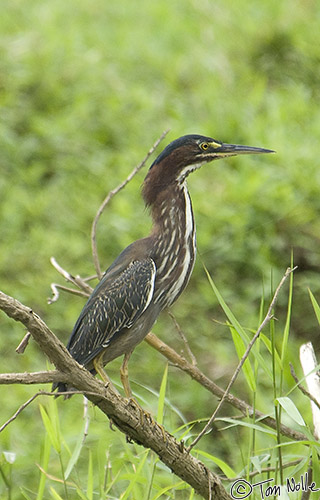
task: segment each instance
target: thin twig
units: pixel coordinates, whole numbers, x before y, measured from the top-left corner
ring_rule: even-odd
[[[188,453],[195,446],[212,425],[220,409],[226,400],[227,396],[230,392],[232,386],[241,370],[244,363],[248,357],[251,350],[254,344],[260,335],[261,332],[266,325],[273,317],[273,309],[280,291],[285,282],[288,277],[296,268],[288,268],[285,273],[280,282],[275,292],[272,300],[269,307],[266,315],[252,339],[249,343],[246,350],[237,367],[228,385],[222,398],[218,404],[214,412],[206,425],[203,429],[194,440],[187,449]]]
[[[195,366],[197,365],[197,361],[189,345],[188,340],[181,328],[175,317],[173,313],[169,310],[168,313],[172,320],[178,333],[185,345],[187,351],[190,357],[192,365]]]
[[[88,399],[84,396],[83,404],[84,408],[83,418],[85,422],[84,430],[83,439],[82,443],[84,443],[88,435],[89,430],[90,418],[88,410],[89,406],[88,405]]]
[[[87,284],[88,278],[84,279],[83,279],[78,275],[74,276],[68,272],[59,265],[54,257],[50,257],[50,261],[54,268],[68,281],[74,284],[88,295],[92,294],[93,288],[89,285]]]
[[[141,169],[167,134],[170,130],[165,130],[162,134],[157,140],[148,152],[143,160],[137,165],[123,182],[118,185],[115,189],[111,190],[103,201],[99,208],[93,221],[91,232],[91,240],[93,261],[99,280],[101,279],[102,275],[100,264],[98,256],[96,238],[96,232],[97,226],[99,219],[107,205],[113,197],[129,183],[133,178]]]
[[[261,470],[255,470],[248,473],[250,474],[245,474],[245,477],[252,478],[258,475],[271,472],[278,470],[279,470],[279,465],[277,465],[273,467],[269,467],[261,468]],[[295,466],[299,464],[305,458],[298,458],[300,459],[293,460],[289,462],[285,463],[282,464],[282,468],[287,468]],[[241,475],[240,475],[235,478],[227,478],[228,481],[231,482],[241,479]]]
[[[23,404],[21,405],[11,418],[6,421],[0,428],[0,433],[13,421],[17,418],[20,413],[40,395],[43,393],[39,392],[35,394],[30,398]]]
[[[76,491],[76,485],[70,481],[66,481],[65,479],[60,479],[57,477],[53,475],[48,473],[45,469],[38,464],[36,464],[41,473],[45,475],[47,479],[48,479],[57,483],[74,488]]]
[[[31,333],[29,332],[27,332],[19,344],[16,349],[16,352],[19,354],[23,354],[25,350],[29,343],[29,341],[31,337]]]
[[[13,421],[21,414],[23,410],[33,402],[37,397],[42,396],[52,396],[56,397],[57,395],[68,396],[78,394],[83,394],[83,392],[81,391],[72,391],[56,392],[40,391],[36,393],[20,406],[16,412],[0,427],[0,433]],[[85,393],[88,395],[99,396],[99,397],[102,395],[95,393]],[[85,433],[88,427],[87,422],[86,421],[85,431]],[[86,433],[84,434],[84,440],[86,436]]]
[[[50,304],[50,305],[58,300],[60,295],[58,290],[61,290],[74,295],[80,296],[86,298],[90,295],[86,292],[71,288],[55,283],[51,283],[50,288],[51,286],[52,293],[52,297],[47,299],[48,304]]]
[[[293,366],[291,362],[289,364],[290,367],[290,371],[293,378],[296,383],[296,385],[301,392],[306,396],[320,409],[320,405],[317,399],[307,390],[302,386],[296,374]]]

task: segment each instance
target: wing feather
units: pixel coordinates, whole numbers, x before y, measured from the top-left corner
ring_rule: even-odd
[[[155,262],[150,258],[130,262],[118,275],[110,280],[107,274],[96,287],[83,309],[75,325],[67,347],[72,356],[81,364],[86,365],[93,359],[118,336],[124,328],[130,328],[146,309],[152,300],[156,271]]]

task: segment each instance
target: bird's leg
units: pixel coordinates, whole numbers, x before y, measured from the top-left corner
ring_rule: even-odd
[[[131,357],[132,351],[125,353],[124,357],[123,362],[120,368],[120,376],[121,380],[126,396],[131,403],[135,405],[138,409],[140,414],[140,421],[141,427],[143,424],[143,418],[145,413],[144,411],[139,404],[133,397],[132,392],[129,381],[128,370],[128,365],[130,357]]]
[[[126,396],[128,399],[132,399],[132,392],[129,381],[128,370],[128,365],[130,357],[131,357],[132,351],[128,352],[124,356],[123,362],[120,369],[120,376],[121,380]]]
[[[93,361],[93,365],[96,371],[100,376],[102,380],[105,384],[105,386],[109,386],[110,384],[112,387],[112,384],[110,380],[103,367],[103,359],[104,351],[102,351]]]
[[[152,425],[156,424],[151,414],[143,409],[139,404],[133,397],[132,392],[129,381],[128,372],[128,366],[129,360],[133,351],[130,351],[124,355],[123,362],[120,369],[120,376],[124,389],[126,396],[138,409],[140,413],[140,422],[143,426],[143,418],[147,418]],[[160,424],[160,426],[165,442],[165,433],[163,428]]]

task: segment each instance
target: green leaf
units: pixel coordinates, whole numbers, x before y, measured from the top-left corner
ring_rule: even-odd
[[[282,364],[287,351],[287,348],[290,330],[290,326],[292,310],[292,306],[293,286],[293,280],[294,274],[292,271],[290,275],[289,286],[289,291],[288,304],[286,322],[283,334],[282,342],[281,357]],[[293,254],[291,257],[291,268],[293,268]]]
[[[56,491],[52,486],[50,489],[51,495],[54,500],[63,500],[63,499]]]
[[[231,310],[224,300],[218,289],[214,283],[208,271],[204,265],[204,267],[205,271],[210,284],[219,302],[227,317],[232,325],[239,333],[244,340],[249,341],[248,335],[245,332],[238,321],[235,317]]]
[[[298,424],[305,427],[306,425],[299,411],[295,405],[290,398],[286,397],[280,397],[276,399],[276,400],[290,417]]]
[[[4,459],[5,457],[6,462],[12,465],[15,462],[16,458],[16,453],[13,452],[3,451]]]
[[[270,340],[265,334],[261,333],[260,336],[261,341],[262,341],[268,350],[271,355],[272,353],[272,345]],[[276,350],[274,351],[275,357],[275,361],[277,362],[277,366],[281,369],[282,369],[282,365],[280,357],[277,351]]]
[[[320,307],[315,298],[310,289],[308,289],[312,305],[314,309],[317,319],[317,320],[320,326]]]
[[[39,406],[42,419],[44,425],[52,445],[56,452],[59,454],[61,453],[61,445],[59,435],[54,427],[52,422],[43,406],[40,404]]]
[[[127,489],[121,497],[121,500],[125,500],[128,499],[130,494],[139,478],[144,477],[140,474],[147,458],[150,450],[146,450],[143,455],[144,455],[140,461],[139,465],[134,475],[130,478],[130,482],[128,487]]]
[[[242,367],[243,372],[250,390],[254,392],[256,391],[256,386],[254,374],[253,370],[250,363],[249,359],[247,358]],[[245,345],[238,332],[232,327],[230,327],[231,332],[233,340],[238,356],[239,360],[242,359],[246,349]]]
[[[165,397],[167,383],[168,369],[168,362],[165,367],[164,373],[162,378],[160,390],[159,395],[158,407],[157,418],[158,423],[161,425],[163,424],[164,413]]]
[[[261,473],[261,464],[258,456],[254,456],[250,458],[250,460],[256,470],[260,473]]]
[[[47,471],[50,457],[51,443],[48,433],[45,436],[44,444],[43,449],[42,463],[41,464],[43,471],[46,472]],[[39,482],[38,491],[37,495],[36,500],[42,500],[42,499],[44,495],[46,480],[47,480],[46,474],[42,473],[41,473]]]
[[[67,465],[65,475],[65,479],[67,479],[72,471],[74,466],[77,462],[81,452],[83,446],[84,438],[83,432],[81,433],[80,433],[75,447],[71,457]]]
[[[172,491],[180,489],[186,489],[186,483],[182,481],[180,481],[180,482],[167,486],[158,491],[152,498],[152,500],[157,500],[167,493],[172,490]]]
[[[76,488],[76,492],[78,496],[81,500],[88,500],[88,498],[85,493],[84,493],[78,488]]]
[[[214,283],[208,271],[204,265],[204,268],[208,278],[208,280],[217,298],[229,321],[233,327],[239,334],[243,341],[245,345],[249,344],[250,340],[249,336],[244,329],[237,320],[229,307],[224,300],[218,289]],[[254,345],[251,351],[259,362],[259,364],[264,370],[268,376],[272,381],[272,374],[265,361]]]
[[[315,446],[312,446],[312,464],[313,476],[312,480],[313,480],[319,489],[320,485],[320,467],[319,456],[317,450]],[[319,498],[319,496],[316,497]]]
[[[93,498],[93,470],[92,453],[90,449],[89,452],[89,456],[88,471],[87,490],[87,498],[90,500],[94,499]]]
[[[234,425],[231,426],[241,426],[256,430],[267,434],[276,436],[277,432],[269,428],[260,426],[249,422],[245,422],[240,420],[236,420],[231,418],[225,417],[220,417],[215,420],[220,421],[218,420],[223,421]]]
[[[202,450],[196,449],[198,450],[195,450],[199,455],[209,459],[219,467],[228,478],[232,478],[237,476],[236,472],[227,464],[222,460],[221,459],[206,452]]]
[[[303,468],[304,470],[305,465],[309,463],[310,457],[309,455],[305,455],[307,456],[301,460],[301,462],[296,465],[290,472],[291,476],[293,477],[297,475]]]
[[[25,500],[33,500],[34,497],[31,498],[26,492],[24,488],[22,487],[20,491],[23,496]]]

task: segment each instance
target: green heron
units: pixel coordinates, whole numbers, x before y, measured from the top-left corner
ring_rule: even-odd
[[[170,143],[153,162],[144,180],[142,194],[146,206],[150,208],[153,224],[151,234],[147,237],[136,241],[126,248],[106,271],[82,310],[71,334],[67,347],[72,356],[94,374],[99,373],[103,381],[109,381],[103,367],[118,356],[125,355],[121,370],[121,377],[127,398],[132,396],[128,378],[128,360],[135,346],[141,342],[151,329],[161,311],[174,303],[186,286],[188,282],[194,266],[196,250],[196,241],[195,226],[191,202],[186,181],[188,175],[206,163],[220,158],[243,154],[256,154],[273,152],[267,149],[222,143],[209,137],[198,135],[186,135]],[[66,384],[58,383],[52,389],[67,390]]]

